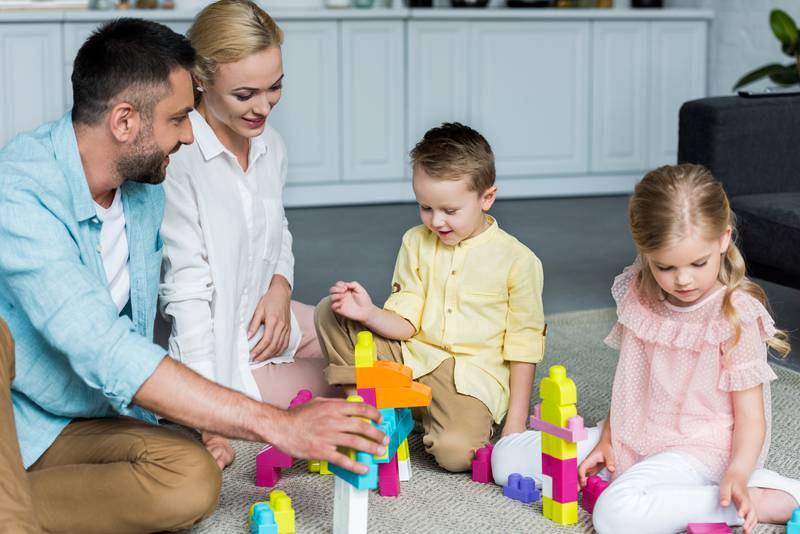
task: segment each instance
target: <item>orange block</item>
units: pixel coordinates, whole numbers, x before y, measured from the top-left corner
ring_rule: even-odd
[[[412,382],[409,387],[390,387],[376,388],[376,403],[378,409],[387,408],[407,408],[429,406],[431,403],[432,396],[430,387],[422,384]]]
[[[372,367],[356,367],[356,383],[358,388],[408,387],[412,384],[412,370],[408,367],[398,363],[383,361],[376,361]]]

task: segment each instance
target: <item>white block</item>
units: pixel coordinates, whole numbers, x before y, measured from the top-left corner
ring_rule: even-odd
[[[398,465],[399,481],[407,481],[411,479],[412,472],[410,458],[406,460],[398,460]]]
[[[335,482],[334,499],[334,517],[333,534],[367,534],[368,514],[368,503],[369,489],[358,489],[334,475]]]
[[[542,496],[552,499],[553,495],[553,483],[552,478],[548,475],[542,474]]]

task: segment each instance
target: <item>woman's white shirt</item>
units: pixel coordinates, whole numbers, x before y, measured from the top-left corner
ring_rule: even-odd
[[[168,354],[209,379],[260,400],[260,394],[250,371],[262,365],[292,361],[302,336],[296,319],[292,313],[289,346],[283,354],[259,364],[250,363],[249,350],[261,333],[248,343],[247,330],[257,304],[268,288],[274,274],[282,275],[293,286],[293,268],[292,239],[284,212],[282,194],[287,172],[286,147],[277,131],[268,125],[260,136],[251,139],[247,172],[243,172],[234,154],[226,149],[200,114],[193,110],[190,115],[195,142],[180,149],[171,159],[164,184],[166,202],[161,234],[164,244],[164,257],[159,304],[162,313],[173,321]]]

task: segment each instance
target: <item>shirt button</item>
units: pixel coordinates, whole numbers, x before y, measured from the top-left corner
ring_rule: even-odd
[[[452,313],[452,308],[448,308],[447,311],[448,314]]]
[[[102,247],[101,245],[97,245],[96,250],[97,253],[102,253]]]
[[[451,273],[451,275],[455,275],[456,274],[456,270],[452,270]]]

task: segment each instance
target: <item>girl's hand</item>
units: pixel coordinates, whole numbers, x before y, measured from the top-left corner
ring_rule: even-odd
[[[264,327],[263,337],[251,351],[252,362],[260,362],[283,353],[289,345],[291,322],[290,308],[291,298],[291,291],[287,282],[280,283],[276,280],[270,286],[257,305],[248,328],[248,339],[253,337],[262,323]],[[280,280],[284,280],[281,276]]]
[[[580,465],[578,469],[579,481],[580,488],[584,488],[588,477],[596,474],[605,468],[611,473],[615,473],[615,459],[611,442],[602,438]]]
[[[720,483],[720,505],[724,507],[729,506],[732,500],[737,509],[738,515],[744,519],[744,523],[743,527],[746,534],[757,526],[758,520],[755,508],[752,504],[747,486],[748,477],[742,473],[735,470],[729,469],[723,477]]]
[[[331,298],[331,307],[334,312],[342,316],[352,320],[364,323],[368,321],[375,307],[370,298],[366,290],[357,282],[346,282],[338,281],[329,291]]]
[[[229,440],[222,436],[206,432],[202,432],[201,437],[203,443],[214,459],[221,470],[232,463],[235,457],[235,451],[232,447]]]

